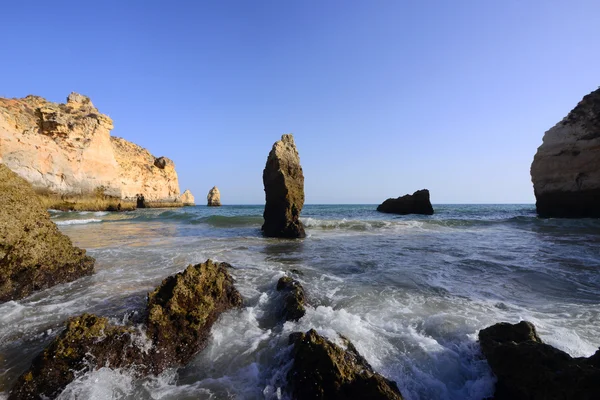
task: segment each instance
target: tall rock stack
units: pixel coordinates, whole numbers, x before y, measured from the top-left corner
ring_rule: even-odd
[[[283,134],[281,140],[275,142],[269,154],[263,174],[263,180],[266,197],[266,203],[263,216],[265,221],[262,227],[263,234],[268,237],[293,238],[302,238],[306,236],[303,225],[299,219],[300,213],[304,204],[304,178],[302,169],[300,165],[299,155],[295,145],[293,136],[289,134]]]
[[[573,110],[560,122],[544,134],[543,143],[538,149],[531,166],[531,174],[534,190],[538,215],[542,217],[600,217],[600,88],[585,96]]]
[[[216,207],[221,206],[220,193],[219,189],[215,186],[209,191],[209,192],[207,196],[207,205],[210,206]]]

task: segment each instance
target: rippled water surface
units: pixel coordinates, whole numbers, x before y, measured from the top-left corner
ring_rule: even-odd
[[[438,205],[434,216],[399,216],[377,213],[374,206],[328,206],[307,205],[301,214],[309,237],[290,241],[261,238],[262,206],[191,207],[167,210],[152,209],[121,213],[50,213],[60,229],[97,259],[95,275],[55,287],[22,300],[0,304],[0,397],[5,397],[13,382],[60,330],[68,317],[90,312],[111,317],[116,322],[138,321],[145,305],[146,295],[167,276],[208,258],[231,263],[236,284],[244,299],[244,307],[224,314],[214,327],[209,345],[189,366],[137,381],[127,371],[104,368],[81,376],[62,393],[61,398],[101,399],[112,398],[135,399],[260,399],[284,398],[285,375],[290,364],[287,337],[293,332],[314,328],[335,341],[338,333],[348,337],[377,371],[397,382],[406,399],[482,399],[493,394],[494,379],[476,344],[477,331],[499,321],[532,320],[543,340],[575,356],[590,356],[600,344],[600,220],[537,219],[532,205]],[[311,306],[300,321],[279,326],[272,316],[277,306],[276,281],[286,273],[302,281]]]

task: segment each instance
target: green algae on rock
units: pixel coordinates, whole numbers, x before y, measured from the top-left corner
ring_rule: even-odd
[[[59,231],[58,227],[51,221],[47,212],[42,206],[31,185],[4,165],[0,164],[0,236],[0,302],[23,298],[35,291],[42,290],[63,282],[68,282],[93,273],[94,259],[86,255],[86,251],[73,246],[71,240]]]
[[[227,271],[230,265],[226,263],[219,263],[208,260],[204,263],[188,266],[184,271],[165,279],[159,287],[148,295],[147,333],[156,347],[161,351],[154,354],[154,362],[159,370],[167,365],[186,364],[199,351],[205,347],[212,325],[223,311],[242,305],[242,298],[234,286],[233,279]]]
[[[107,366],[112,368],[129,367],[136,367],[143,371],[147,370],[149,358],[148,353],[140,350],[136,337],[137,333],[133,328],[129,327],[111,325],[107,318],[89,314],[85,314],[68,320],[65,330],[41,353],[34,359],[29,370],[22,374],[18,379],[9,395],[9,400],[48,398],[56,398],[66,386],[78,376],[90,370]]]
[[[306,333],[297,332],[290,335],[290,344],[295,345],[292,351],[293,359],[293,365],[288,375],[288,381],[291,387],[292,397],[297,400],[310,399],[348,399],[390,399],[401,400],[402,396],[395,382],[389,380],[374,371],[368,363],[358,352],[349,340],[342,338],[347,349],[344,349],[321,336],[315,330],[311,330]]]
[[[517,324],[499,323],[479,331],[479,339],[482,351],[498,380],[496,386],[494,397],[497,400],[550,400],[567,399],[590,400],[600,398],[600,349],[590,358],[574,358],[562,351],[544,343],[537,334],[534,325],[526,321],[522,321]]]
[[[303,288],[298,281],[285,275],[284,277],[280,278],[277,284],[277,291],[281,293],[283,298],[281,313],[282,318],[286,321],[297,321],[305,315],[305,293]]]

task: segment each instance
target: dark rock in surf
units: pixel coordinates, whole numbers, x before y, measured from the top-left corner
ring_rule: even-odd
[[[53,222],[29,183],[5,166],[0,163],[0,233],[0,303],[25,297],[36,291],[42,290],[58,284],[71,281],[92,274],[95,260],[91,257],[86,255],[86,251],[73,246],[70,238],[61,233]]]
[[[145,198],[142,194],[138,194],[136,197],[136,208],[146,208],[146,203]]]
[[[184,271],[165,279],[159,287],[148,295],[148,306],[147,333],[156,347],[161,351],[153,355],[155,365],[159,371],[168,366],[186,364],[194,355],[205,347],[213,324],[222,312],[242,305],[242,298],[234,286],[233,281],[226,268],[232,267],[226,263],[218,263],[208,260],[204,263],[190,266]]]
[[[531,166],[531,178],[533,182],[537,213],[542,217],[600,217],[600,88],[585,96],[567,116],[544,134],[542,145],[538,148]]]
[[[399,214],[403,215],[410,214],[434,215],[434,211],[430,201],[430,195],[428,189],[424,189],[415,192],[411,195],[405,195],[395,199],[391,198],[385,200],[382,204],[377,207],[377,211],[388,213]]]
[[[591,358],[573,358],[566,353],[542,342],[537,334],[534,326],[530,322],[522,321],[518,324],[500,323],[479,331],[479,340],[482,351],[498,380],[494,396],[495,400],[543,400],[576,399],[590,400],[600,398],[600,349]]]
[[[284,134],[281,139],[274,144],[269,154],[263,174],[263,180],[266,197],[266,203],[263,216],[265,221],[262,227],[263,234],[268,237],[291,238],[302,238],[306,236],[303,225],[299,218],[304,202],[304,178],[299,157],[292,134]]]
[[[9,400],[49,398],[56,398],[67,385],[77,377],[92,369],[108,366],[115,368],[137,366],[141,371],[147,370],[149,363],[148,354],[140,350],[136,344],[135,329],[128,327],[111,325],[106,318],[88,314],[84,314],[68,320],[65,330],[41,353],[34,359],[30,368],[18,378],[9,395]]]
[[[348,400],[357,399],[402,399],[402,396],[395,382],[389,380],[374,371],[368,363],[358,352],[349,340],[343,338],[346,349],[340,347],[321,336],[313,329],[305,333],[296,332],[290,335],[289,340],[294,346],[292,351],[293,365],[288,375],[288,380],[292,397],[297,400],[310,399],[344,399]]]
[[[303,288],[299,282],[291,277],[287,276],[280,278],[277,284],[277,291],[281,293],[282,299],[281,317],[286,321],[297,321],[305,315],[305,293]]]

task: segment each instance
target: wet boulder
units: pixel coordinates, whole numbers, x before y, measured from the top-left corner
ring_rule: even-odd
[[[430,195],[427,189],[415,191],[412,195],[408,194],[397,198],[389,198],[377,207],[377,211],[402,215],[411,214],[433,215],[434,211],[430,201]]]
[[[374,371],[368,363],[358,352],[349,340],[342,337],[346,350],[321,336],[313,329],[305,333],[294,333],[289,336],[290,343],[294,346],[292,352],[293,364],[288,376],[292,397],[297,400],[310,399],[344,399],[348,400],[357,399],[402,399],[402,396],[395,382],[389,380]]]
[[[93,273],[94,259],[86,255],[86,251],[73,246],[71,240],[59,231],[58,227],[51,220],[29,183],[5,166],[0,163],[0,236],[0,303],[25,297],[36,291],[42,290],[60,283],[68,282]]]
[[[188,266],[184,271],[165,279],[159,287],[148,295],[147,334],[159,351],[155,352],[153,362],[159,371],[166,366],[187,364],[194,355],[205,347],[210,334],[210,329],[221,313],[235,307],[241,306],[242,298],[234,286],[233,279],[227,271],[231,266],[226,263],[219,263],[208,260],[204,263]]]
[[[568,354],[545,343],[539,338],[533,324],[526,321],[522,321],[517,324],[499,323],[479,331],[479,340],[482,351],[497,379],[494,399],[499,400],[543,400],[573,399],[590,400],[600,398],[600,349],[590,358],[573,358]]]
[[[281,318],[287,321],[297,321],[305,315],[305,293],[303,288],[299,282],[291,277],[286,276],[279,279],[276,289],[282,295]]]
[[[263,174],[263,180],[266,199],[265,209],[263,214],[264,222],[262,229],[264,236],[268,237],[291,238],[302,238],[306,236],[304,227],[299,218],[304,202],[304,178],[293,136],[289,134],[283,134],[281,140],[275,142],[269,154]]]
[[[149,359],[148,354],[140,350],[136,332],[133,328],[113,325],[105,318],[90,314],[84,314],[68,320],[65,330],[57,337],[51,343],[47,348],[34,359],[30,368],[18,378],[9,395],[9,400],[28,399],[55,398],[72,380],[88,371],[107,366],[115,368],[136,366],[142,371],[147,369]]]

